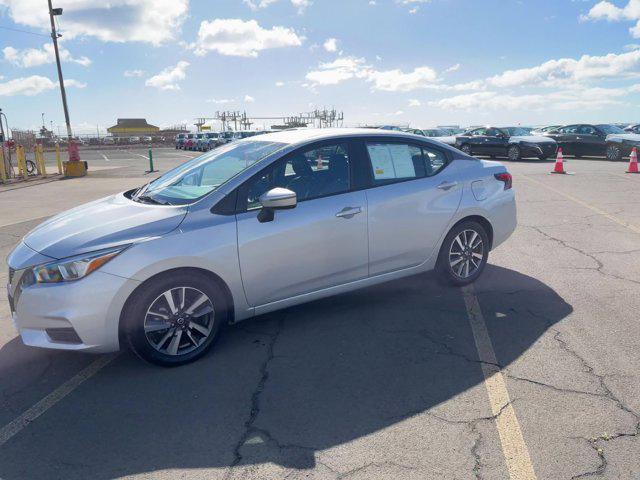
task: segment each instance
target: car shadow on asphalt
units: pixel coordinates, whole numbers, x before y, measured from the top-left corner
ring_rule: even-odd
[[[6,480],[17,478],[88,478],[101,479],[173,469],[219,468],[273,463],[297,470],[316,466],[316,453],[352,442],[429,411],[465,394],[484,381],[476,347],[460,289],[440,286],[432,275],[419,275],[276,312],[227,328],[210,355],[188,366],[166,370],[144,364],[126,353],[17,435],[0,450],[0,476]],[[521,357],[549,328],[569,315],[573,309],[553,289],[536,279],[505,268],[489,265],[475,288],[499,363],[505,367]],[[477,404],[453,406],[454,412],[476,409],[487,414],[485,391]],[[0,350],[0,365],[8,353]],[[21,376],[20,365],[13,372]]]

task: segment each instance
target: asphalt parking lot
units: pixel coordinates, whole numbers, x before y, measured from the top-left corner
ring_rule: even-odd
[[[554,162],[528,161],[508,163],[517,195],[519,226],[514,235],[490,255],[490,265],[472,289],[441,287],[431,275],[418,276],[287,309],[229,327],[208,357],[182,368],[164,369],[144,364],[129,352],[106,356],[40,351],[23,346],[12,326],[6,296],[0,295],[0,479],[216,478],[499,479],[640,479],[640,175],[625,175],[626,162],[568,158],[565,167],[575,175],[548,175]],[[83,151],[91,174],[86,178],[0,188],[0,257],[4,258],[23,235],[49,216],[83,202],[148,182],[146,149]],[[154,149],[154,165],[162,172],[197,154],[169,149]],[[1,268],[0,284],[7,283],[7,271]],[[52,155],[47,154],[47,166],[56,165]]]

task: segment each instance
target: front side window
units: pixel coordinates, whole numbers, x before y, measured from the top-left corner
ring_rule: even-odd
[[[166,173],[143,188],[132,197],[135,201],[175,205],[181,205],[190,203],[217,189],[221,185],[256,162],[286,146],[281,142],[247,141],[229,144],[197,157]]]
[[[592,127],[588,125],[582,125],[578,130],[579,135],[580,134],[587,135],[597,135],[597,131]]]
[[[381,185],[435,175],[446,165],[446,158],[443,152],[425,147],[401,143],[367,142],[366,145],[370,163],[374,185]]]
[[[607,134],[622,134],[626,133],[624,130],[614,125],[604,124],[600,125],[597,126]]]
[[[346,192],[350,190],[350,155],[347,143],[336,143],[301,150],[293,153],[270,167],[248,182],[246,189],[247,195],[247,209],[260,208],[259,198],[262,194],[273,188],[282,187],[296,192],[298,202]]]
[[[560,133],[565,134],[574,134],[578,133],[578,125],[572,125],[564,127],[563,127],[558,130]]]

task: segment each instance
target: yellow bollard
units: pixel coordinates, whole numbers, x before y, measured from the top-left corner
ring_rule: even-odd
[[[33,147],[34,161],[36,168],[37,175],[41,175],[41,166],[39,156],[39,151],[38,146],[36,143]]]
[[[44,177],[48,176],[47,175],[46,168],[44,156],[43,147],[42,145],[38,145],[37,148],[39,156],[38,155],[39,161],[39,173]]]
[[[17,145],[16,150],[18,161],[18,166],[19,174],[23,177],[24,181],[28,179],[28,174],[26,166],[26,161],[25,156],[24,147]]]
[[[0,181],[4,183],[5,182],[7,181],[7,174],[5,166],[4,152],[4,148],[0,146]]]
[[[58,171],[58,174],[62,175],[63,173],[63,167],[61,159],[60,147],[58,143],[56,143],[56,159]]]

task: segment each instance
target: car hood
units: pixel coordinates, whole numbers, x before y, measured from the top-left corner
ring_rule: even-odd
[[[121,193],[73,208],[55,216],[41,224],[25,236],[24,242],[27,246],[43,255],[58,259],[160,236],[169,233],[180,225],[188,210],[186,206],[177,207],[145,204],[134,202]]]
[[[535,143],[555,143],[554,139],[546,136],[536,135],[523,135],[521,136],[511,136],[510,141],[522,142]]]
[[[627,134],[611,134],[607,135],[606,140],[609,141],[616,141],[620,142],[625,141],[640,142],[640,134],[637,134],[629,133]]]

